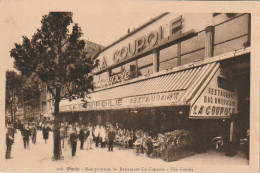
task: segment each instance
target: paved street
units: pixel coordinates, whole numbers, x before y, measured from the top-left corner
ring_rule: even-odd
[[[11,155],[13,158],[5,161],[6,165],[0,166],[6,171],[28,171],[37,172],[42,171],[46,172],[55,171],[59,169],[61,172],[69,170],[72,171],[105,172],[114,171],[129,172],[136,172],[141,171],[142,167],[148,169],[152,169],[148,172],[158,171],[163,172],[176,169],[180,172],[180,165],[185,165],[187,170],[193,165],[192,169],[198,165],[202,166],[201,164],[209,166],[217,166],[221,167],[225,166],[248,165],[248,160],[245,159],[245,154],[239,153],[234,157],[228,157],[221,153],[217,153],[213,151],[188,157],[174,162],[166,162],[160,159],[153,159],[149,158],[144,155],[140,155],[136,156],[131,149],[122,150],[114,149],[114,152],[108,152],[107,149],[101,148],[95,148],[93,143],[93,150],[80,150],[79,148],[80,142],[78,142],[76,156],[74,157],[71,156],[71,149],[67,142],[62,152],[65,160],[57,161],[51,161],[53,150],[53,137],[51,132],[49,138],[46,144],[42,138],[42,132],[38,130],[36,146],[30,141],[30,145],[28,150],[24,149],[20,131],[17,131]],[[93,168],[103,168],[103,170],[96,170]],[[129,171],[128,168],[133,168],[138,169]]]

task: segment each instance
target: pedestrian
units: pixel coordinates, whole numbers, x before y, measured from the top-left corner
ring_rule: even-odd
[[[38,126],[40,131],[41,129],[42,131],[42,122],[40,120]]]
[[[37,132],[36,125],[32,125],[34,126],[31,126],[30,131],[31,129],[32,143],[35,144],[36,144],[36,140]]]
[[[24,147],[26,149],[30,148],[29,147],[29,137],[31,134],[30,135],[30,130],[27,124],[25,124],[23,129],[22,132]]]
[[[87,132],[86,131],[86,136],[87,150],[90,149],[92,149],[93,137],[93,127],[89,126]]]
[[[72,133],[70,135],[70,140],[72,151],[72,157],[74,157],[76,152],[77,144],[77,138],[78,138],[76,129],[74,128]]]
[[[101,148],[105,148],[106,136],[106,131],[104,127],[101,127],[100,132],[100,138]]]
[[[45,143],[46,145],[46,140],[48,140],[49,134],[49,128],[45,125],[44,125],[42,130],[43,136],[44,141],[45,139]]]
[[[111,126],[109,131],[108,134],[109,145],[108,146],[108,152],[111,151],[113,152],[113,145],[115,137],[115,131],[114,131],[112,126]]]
[[[100,130],[99,125],[97,125],[94,130],[94,138],[96,145],[97,148],[99,144]]]
[[[62,125],[60,129],[60,138],[62,142],[61,142],[62,144],[62,148],[64,148],[65,139],[66,135],[66,132],[65,125]]]
[[[8,159],[12,158],[11,157],[11,154],[12,146],[14,142],[14,134],[12,134],[12,127],[10,125],[7,127],[6,138],[6,154],[5,158]]]
[[[85,141],[84,127],[83,124],[80,129],[79,135],[79,139],[81,143],[80,145],[80,149],[83,150],[84,141]]]

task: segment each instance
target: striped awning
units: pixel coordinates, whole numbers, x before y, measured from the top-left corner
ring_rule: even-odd
[[[168,92],[175,91],[179,91],[186,90],[185,94],[180,98],[180,100],[188,102],[201,85],[214,70],[215,72],[218,67],[217,63],[213,63],[181,71],[166,75],[152,78],[148,79],[142,81],[121,86],[105,90],[90,94],[91,99],[89,101],[109,100],[110,99],[123,98],[137,96]]]
[[[115,100],[119,99],[122,103],[121,107],[115,106],[112,108],[114,109],[138,107],[141,102],[140,100],[149,100],[140,106],[150,106],[173,105],[184,105],[190,104],[192,100],[198,93],[203,85],[208,82],[210,78],[214,75],[219,68],[219,63],[215,62],[212,63],[178,71],[163,75],[145,79],[145,80],[133,82],[107,89],[106,89],[89,94],[90,98],[88,99],[88,103],[97,103],[94,106],[96,110],[103,109],[107,109],[111,108]],[[61,107],[60,111],[71,111],[69,110],[78,111],[76,110],[83,111],[82,109],[89,110],[82,107],[83,103],[79,100],[74,101],[70,102],[63,100],[60,105]],[[167,100],[167,103],[161,100],[168,97],[172,98]],[[173,95],[178,93],[178,97],[175,99],[173,99]]]

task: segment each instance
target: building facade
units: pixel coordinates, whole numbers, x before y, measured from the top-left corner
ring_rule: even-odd
[[[84,104],[79,100],[71,101],[63,100],[60,105],[60,111],[64,121],[96,124],[119,123],[125,128],[132,129],[143,129],[155,134],[178,129],[191,129],[205,136],[207,141],[213,137],[221,135],[231,142],[240,140],[249,128],[250,110],[250,29],[251,22],[250,14],[224,13],[202,14],[181,14],[163,13],[139,27],[100,51],[97,57],[100,61],[99,67],[93,71],[95,90],[89,94],[88,102]]]

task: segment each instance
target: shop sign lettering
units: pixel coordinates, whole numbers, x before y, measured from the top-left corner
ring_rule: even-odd
[[[179,92],[174,92],[176,93],[159,94],[155,95],[141,96],[137,97],[133,97],[129,99],[129,104],[131,105],[138,104],[142,104],[158,102],[159,102],[176,101],[179,97]]]
[[[227,81],[232,81],[232,79],[223,76],[223,69],[219,69],[204,91],[203,91],[201,95],[193,105],[191,108],[190,117],[205,117],[210,118],[210,117],[214,118],[219,117],[228,117],[232,114],[236,113],[237,111],[237,93],[234,87],[234,90],[232,90],[227,89],[230,87],[221,87],[224,85],[219,85],[219,80],[218,80],[220,76]]]
[[[230,107],[213,106],[207,106],[207,107],[204,105],[194,105],[193,110],[192,108],[193,113],[192,111],[193,116],[204,116],[202,115],[210,116],[208,115],[215,116],[231,116],[229,115],[235,113],[235,109]]]
[[[128,71],[124,70],[122,73],[115,75],[112,76],[107,78],[102,79],[95,83],[94,84],[94,88],[99,88],[103,87],[117,83],[124,81],[129,79],[130,75],[130,71]]]
[[[139,96],[126,98],[122,98],[107,100],[88,102],[83,108],[83,104],[79,105],[71,105],[70,107],[71,111],[96,110],[108,109],[127,108],[131,108],[153,106],[157,106],[170,105],[175,103],[180,97],[184,92],[183,91],[179,91],[177,92],[172,92],[159,94],[155,94],[144,96]],[[68,111],[68,109],[63,109],[61,108],[62,111]]]
[[[167,25],[163,26],[159,26],[158,29],[157,29],[151,31],[146,35],[144,35],[124,45],[120,48],[114,51],[111,56],[112,59],[114,64],[116,64],[122,62],[127,59],[131,59],[133,57],[137,55],[140,55],[144,53],[151,48],[152,48],[158,45],[162,45],[165,40],[173,40],[178,37],[181,36],[182,22],[182,16],[180,16],[170,21]],[[107,65],[105,57],[102,58],[104,59],[100,59],[101,62],[99,67],[94,71],[96,71],[104,69]]]
[[[164,30],[166,29],[161,26],[156,30],[151,31],[151,32],[146,35],[139,38],[121,47],[121,49],[116,50],[113,55],[113,62],[116,63],[120,62],[142,52],[145,52],[146,49],[153,47],[156,45],[160,45],[160,43],[166,39],[171,39],[180,35],[182,33],[180,32],[182,23],[182,18],[178,17],[177,21],[176,19],[172,20],[169,24],[169,29],[168,36],[164,35]]]

